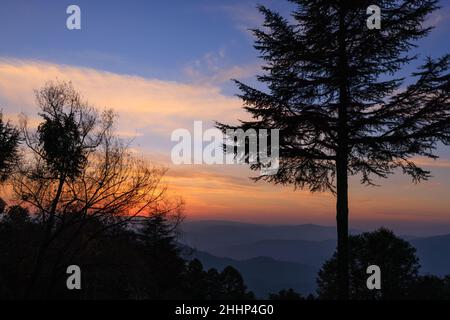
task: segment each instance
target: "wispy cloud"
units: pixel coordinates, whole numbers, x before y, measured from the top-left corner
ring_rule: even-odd
[[[202,120],[209,124],[214,120],[229,121],[233,122],[238,118],[245,118],[239,99],[223,95],[220,88],[207,83],[199,84],[189,84],[151,79],[102,71],[94,69],[66,65],[62,65],[39,61],[0,58],[0,104],[4,112],[11,114],[23,112],[34,116],[37,112],[33,91],[43,85],[50,80],[62,80],[71,81],[76,89],[94,105],[100,108],[106,107],[112,108],[119,114],[120,118],[118,130],[129,134],[135,132],[139,135],[144,134],[156,134],[159,138],[164,137],[170,143],[170,133],[177,128],[191,128],[194,120]]]
[[[243,80],[255,76],[260,71],[261,67],[260,62],[255,62],[243,65],[226,65],[226,53],[224,47],[217,52],[209,52],[199,59],[196,60],[185,67],[184,71],[191,81],[200,84],[207,84],[220,86],[220,85],[228,82],[232,79],[238,79]]]
[[[448,3],[440,9],[439,9],[435,11],[428,17],[426,21],[426,25],[429,26],[439,27],[446,23],[446,25],[447,29],[450,24],[450,3]]]
[[[251,1],[242,1],[238,3],[217,6],[216,9],[225,13],[232,19],[235,28],[248,36],[251,41],[255,38],[251,30],[256,29],[264,29],[264,16],[257,8],[260,4],[279,13],[291,23],[296,23],[291,14],[292,10],[296,6],[283,1],[267,0],[261,0],[257,2]]]
[[[206,72],[192,67],[187,67],[185,70],[186,74],[195,82],[201,84],[211,84],[218,85],[229,82],[233,79],[243,80],[254,76],[260,72],[261,68],[260,64],[256,63],[246,65],[237,65],[221,69],[217,69],[213,72],[207,71]]]
[[[263,24],[264,20],[263,16],[257,9],[255,3],[245,3],[225,5],[219,6],[218,9],[230,15],[230,16],[234,22],[234,24],[237,29],[250,36],[252,36],[250,30],[259,27]]]

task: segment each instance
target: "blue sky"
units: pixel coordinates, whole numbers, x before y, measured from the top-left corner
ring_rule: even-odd
[[[2,1],[0,37],[3,43],[1,51],[2,55],[26,58],[40,59],[48,61],[92,67],[120,73],[135,74],[148,77],[157,77],[164,80],[185,80],[184,68],[207,54],[216,55],[222,67],[251,63],[256,59],[251,45],[251,39],[244,29],[251,26],[256,20],[255,2],[249,1],[208,1],[202,0],[178,1],[77,1],[82,13],[82,31],[68,31],[65,27],[66,15],[65,11],[70,1],[8,1]]]
[[[77,1],[45,0],[36,1],[12,0],[3,0],[0,15],[1,26],[0,35],[2,42],[0,52],[2,56],[37,59],[57,63],[89,67],[114,72],[175,81],[191,81],[192,73],[187,68],[195,68],[196,74],[200,73],[206,75],[235,66],[246,66],[258,63],[257,53],[252,46],[252,37],[246,29],[259,26],[263,20],[255,8],[257,4],[263,4],[287,15],[292,5],[288,1],[266,0],[255,1],[249,0],[184,0],[155,1],[133,0],[129,1],[109,0],[81,0]],[[423,55],[433,55],[437,56],[450,51],[450,42],[447,37],[450,26],[450,0],[445,0],[441,2],[443,9],[433,15],[430,19],[437,27],[430,36],[419,43],[419,52]],[[82,30],[70,31],[65,28],[66,9],[69,4],[78,4],[82,12]],[[236,94],[229,82],[223,81],[221,85],[226,94]]]

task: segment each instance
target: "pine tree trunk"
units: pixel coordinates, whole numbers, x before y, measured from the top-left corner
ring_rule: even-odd
[[[336,214],[338,241],[337,251],[338,253],[338,298],[346,301],[349,297],[349,259],[348,236],[348,155],[349,151],[348,134],[348,111],[350,99],[348,89],[348,61],[346,45],[346,41],[345,18],[347,9],[344,1],[339,11],[339,33],[338,37],[339,53],[338,67],[339,81],[338,133],[338,147],[336,157],[336,185],[337,197]]]
[[[339,299],[346,300],[349,298],[349,272],[348,268],[349,264],[348,233],[348,196],[347,157],[344,153],[339,160],[338,158],[336,165],[337,171],[337,204],[336,208],[337,212],[336,216],[338,240],[337,253],[338,251],[338,289]]]

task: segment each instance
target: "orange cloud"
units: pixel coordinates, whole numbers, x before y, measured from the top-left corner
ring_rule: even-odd
[[[435,160],[430,158],[422,157],[418,157],[413,159],[414,163],[419,166],[435,168],[450,168],[450,161],[446,159],[437,159]]]
[[[129,133],[138,132],[142,134],[156,134],[166,136],[170,142],[170,133],[177,128],[191,128],[194,120],[202,120],[209,124],[215,119],[232,122],[236,119],[246,117],[241,108],[241,102],[236,98],[223,95],[218,87],[206,84],[186,84],[155,79],[149,79],[136,76],[119,74],[92,69],[65,65],[60,65],[39,61],[0,58],[0,100],[5,113],[15,113],[24,112],[35,115],[37,110],[34,101],[33,90],[40,87],[48,81],[58,79],[72,82],[75,88],[93,104],[100,108],[105,107],[112,108],[120,114],[119,130]]]

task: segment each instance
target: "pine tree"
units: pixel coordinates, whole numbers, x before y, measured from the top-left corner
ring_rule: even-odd
[[[292,16],[293,23],[262,5],[259,9],[265,17],[264,28],[252,30],[256,38],[255,46],[264,62],[263,74],[257,77],[264,88],[256,89],[237,81],[245,108],[253,117],[253,121],[242,121],[237,127],[218,123],[220,129],[280,128],[280,167],[276,175],[263,175],[257,178],[275,183],[290,184],[313,191],[332,191],[337,198],[338,270],[339,297],[345,300],[348,296],[348,178],[352,174],[360,176],[362,184],[374,185],[374,178],[386,178],[398,169],[411,176],[415,183],[430,177],[430,173],[414,163],[414,155],[436,158],[435,149],[439,141],[448,146],[450,139],[449,55],[435,59],[427,58],[419,70],[406,79],[399,77],[399,70],[419,57],[408,54],[415,46],[415,42],[429,33],[432,28],[424,26],[425,17],[439,7],[436,0],[316,0],[292,0],[295,6]],[[381,29],[370,30],[367,25],[367,9],[371,4],[381,7]],[[261,163],[250,166],[256,171],[261,168]]]

